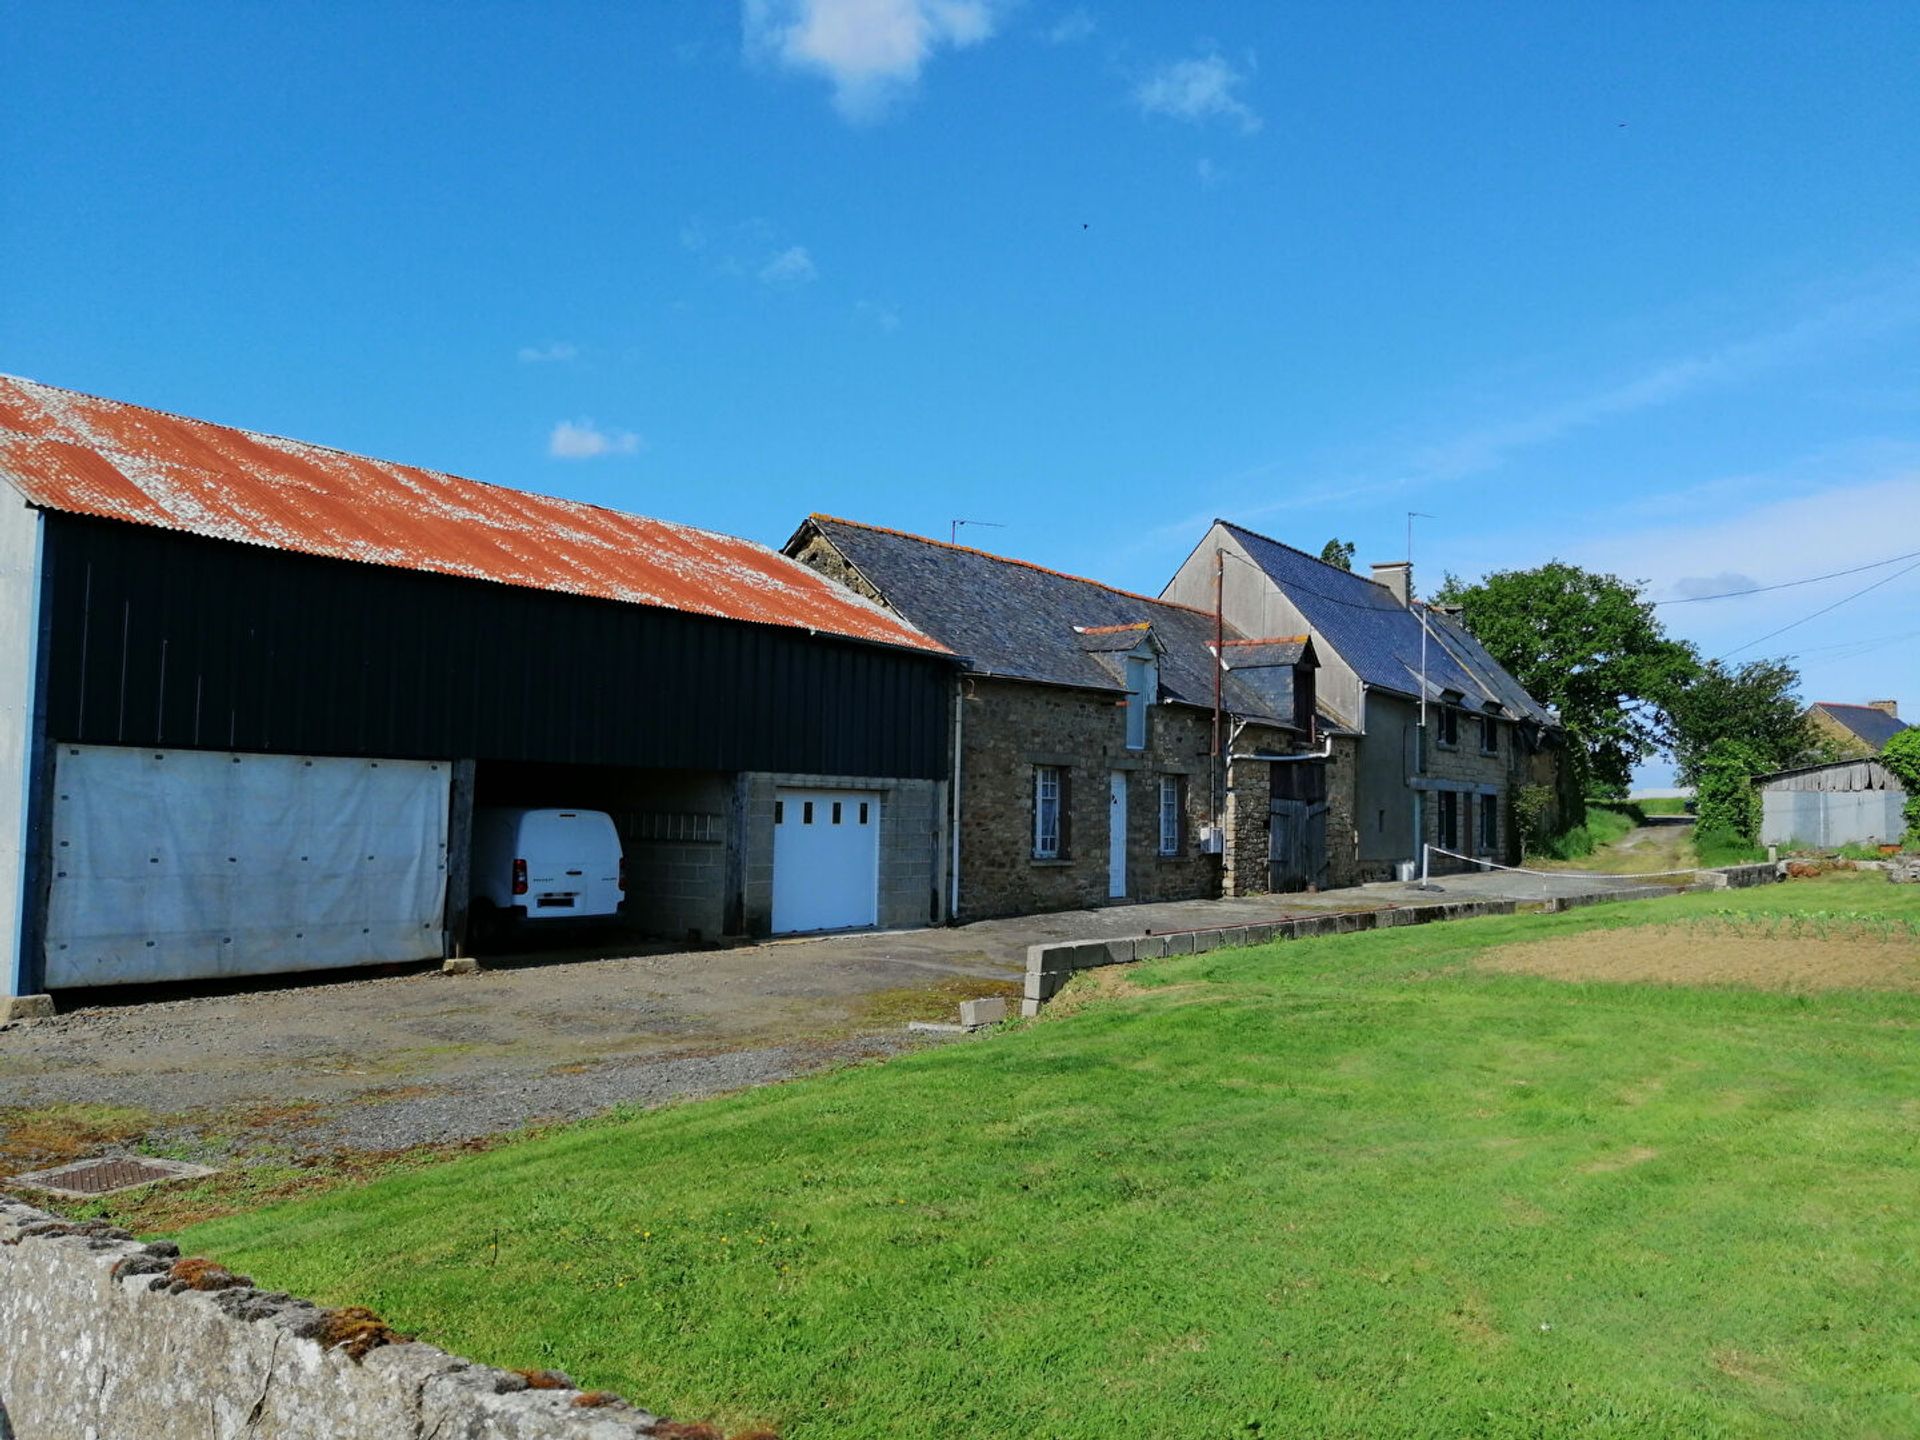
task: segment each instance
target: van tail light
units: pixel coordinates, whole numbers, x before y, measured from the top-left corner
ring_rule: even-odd
[[[626,858],[623,853],[619,861],[617,876],[617,888],[624,893],[627,889],[628,880],[627,863]]]
[[[527,862],[523,859],[517,858],[513,861],[512,870],[512,894],[517,895],[524,895],[528,893],[528,871]]]

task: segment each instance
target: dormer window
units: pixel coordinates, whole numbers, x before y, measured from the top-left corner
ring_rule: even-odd
[[[1443,704],[1439,707],[1438,720],[1438,743],[1443,746],[1454,747],[1458,745],[1459,731],[1459,711],[1451,706]]]
[[[1125,669],[1128,693],[1126,704],[1126,748],[1134,750],[1145,750],[1147,742],[1148,709],[1157,699],[1158,682],[1157,663],[1150,655],[1132,655],[1127,658]]]

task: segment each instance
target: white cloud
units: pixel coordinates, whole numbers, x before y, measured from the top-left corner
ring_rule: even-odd
[[[1201,124],[1218,119],[1236,123],[1242,132],[1250,135],[1262,128],[1262,117],[1239,96],[1249,77],[1216,52],[1165,64],[1137,84],[1133,99],[1144,113],[1165,115],[1188,123]]]
[[[549,437],[548,454],[555,458],[574,460],[614,455],[635,455],[643,446],[642,438],[634,432],[622,430],[602,430],[588,417],[574,421],[563,420],[555,426]]]
[[[879,119],[896,99],[911,89],[928,59],[941,47],[963,48],[981,43],[993,35],[995,0],[742,0],[746,51],[752,57],[769,58],[788,68],[822,75],[834,85],[834,105],[847,120],[857,123]]]
[[[817,270],[806,247],[794,245],[772,256],[757,272],[757,278],[764,284],[772,286],[789,286],[809,283],[817,278]]]
[[[523,363],[551,363],[572,361],[578,357],[578,348],[570,342],[555,341],[542,346],[523,346],[517,352],[519,361]]]
[[[1063,15],[1043,33],[1051,44],[1061,45],[1083,42],[1096,34],[1097,24],[1085,7],[1076,7]]]
[[[897,331],[900,325],[900,315],[897,307],[867,300],[861,300],[856,303],[855,310],[857,314],[869,320],[884,333],[891,333]]]
[[[1210,158],[1202,157],[1196,162],[1196,176],[1203,187],[1210,188],[1219,182],[1221,178],[1221,173],[1216,165]]]

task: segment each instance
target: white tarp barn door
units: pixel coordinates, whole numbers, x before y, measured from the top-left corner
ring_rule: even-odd
[[[45,980],[50,988],[310,970],[437,957],[442,949],[450,765],[445,763],[69,746],[57,750]]]
[[[776,934],[872,926],[877,920],[879,796],[876,792],[783,789],[776,792],[775,806],[772,927]]]

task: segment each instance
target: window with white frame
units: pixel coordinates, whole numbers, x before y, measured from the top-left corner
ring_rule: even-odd
[[[1498,796],[1482,796],[1479,802],[1479,852],[1484,855],[1491,855],[1496,852],[1498,843]]]
[[[1034,819],[1033,856],[1037,859],[1059,859],[1062,854],[1062,804],[1064,787],[1062,769],[1055,766],[1037,766],[1034,772]]]
[[[1162,776],[1159,783],[1159,855],[1164,856],[1177,856],[1182,852],[1184,807],[1182,778],[1177,776]]]
[[[1157,697],[1157,666],[1151,658],[1132,656],[1125,661],[1129,696],[1126,702],[1126,747],[1137,750],[1146,748],[1148,709]]]
[[[1489,755],[1498,753],[1498,740],[1497,721],[1493,715],[1481,715],[1480,720],[1480,751]]]

